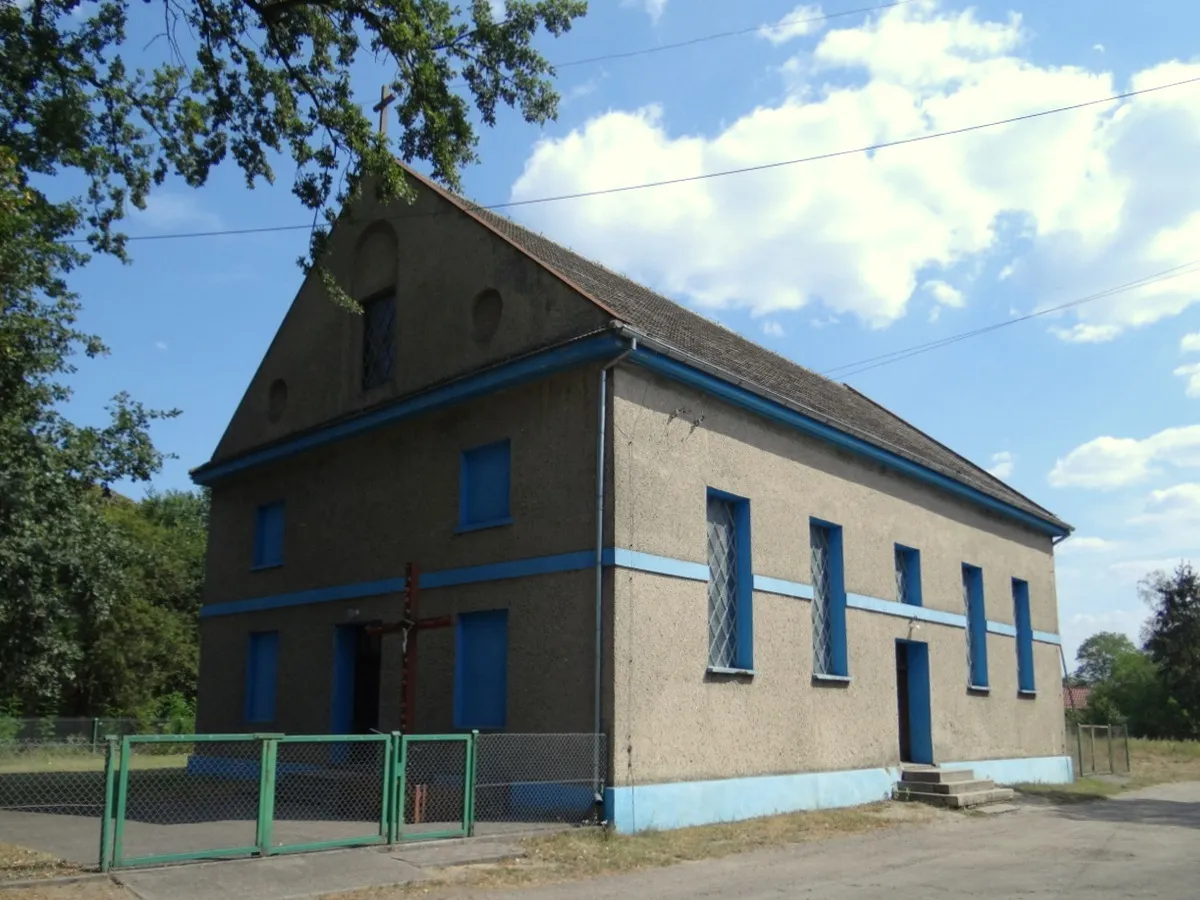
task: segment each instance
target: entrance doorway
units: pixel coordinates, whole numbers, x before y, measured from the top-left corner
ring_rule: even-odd
[[[372,633],[368,626],[377,623],[366,622],[336,626],[333,680],[332,734],[366,734],[378,728],[379,718],[381,651],[381,637],[379,633]]]
[[[903,763],[933,764],[930,698],[930,682],[928,644],[920,642],[896,640],[896,673],[900,758]]]

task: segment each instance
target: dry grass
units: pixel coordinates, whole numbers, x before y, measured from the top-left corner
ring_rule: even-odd
[[[607,830],[577,830],[525,840],[523,858],[502,863],[462,867],[433,874],[432,880],[388,888],[377,888],[329,896],[325,900],[376,900],[414,895],[457,896],[466,888],[514,888],[610,875],[840,836],[871,832],[904,824],[928,822],[949,814],[920,804],[881,803],[857,808],[785,815],[740,822],[634,835],[619,835]]]
[[[1136,739],[1130,741],[1130,774],[1094,776],[1077,779],[1074,783],[1065,785],[1017,785],[1020,791],[1045,797],[1058,802],[1078,802],[1105,798],[1121,792],[1160,784],[1187,781],[1200,781],[1200,741],[1163,741]]]
[[[13,755],[0,755],[0,774],[48,772],[103,772],[105,763],[103,754],[71,753],[58,750],[28,751]],[[188,760],[188,755],[159,755],[144,754],[132,756],[130,769],[185,768]]]
[[[134,895],[124,888],[108,880],[90,880],[84,882],[4,889],[0,896],[5,900],[135,900]]]
[[[13,844],[0,843],[0,883],[41,878],[50,878],[78,874],[83,870],[78,866],[64,861],[52,855]],[[5,893],[6,900],[13,895]]]

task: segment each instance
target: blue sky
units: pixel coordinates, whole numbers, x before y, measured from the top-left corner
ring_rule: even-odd
[[[1200,272],[1187,266],[1200,258],[1200,84],[1025,123],[852,157],[635,193],[519,208],[514,217],[821,372],[1052,306],[1172,269],[1172,278],[889,364],[840,377],[1003,478],[1077,527],[1058,557],[1061,628],[1069,650],[1096,629],[1136,631],[1145,614],[1134,587],[1146,571],[1197,556],[1200,514]],[[617,186],[776,161],[945,130],[1199,76],[1200,7],[1177,0],[1155,0],[1154,14],[1127,2],[912,2],[890,10],[811,23],[815,16],[871,5],[870,0],[829,0],[823,6],[771,0],[598,0],[566,39],[545,42],[548,58],[563,63],[763,25],[773,29],[630,58],[560,68],[560,120],[539,131],[510,113],[481,138],[482,163],[464,173],[466,193],[483,204]],[[73,279],[85,302],[83,325],[105,337],[112,356],[80,365],[72,415],[97,422],[110,395],[125,389],[152,406],[181,408],[184,414],[154,431],[160,447],[174,454],[155,486],[187,487],[187,470],[207,460],[298,286],[304,231],[136,243],[132,266],[99,259]],[[127,226],[131,235],[303,223],[285,166],[276,186],[247,191],[237,171],[227,166],[199,193],[169,184]],[[386,73],[364,66],[358,82],[365,105],[374,101]],[[155,27],[134,6],[130,47]]]

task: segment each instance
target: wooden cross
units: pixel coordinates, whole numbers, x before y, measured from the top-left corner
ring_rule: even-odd
[[[381,135],[386,135],[387,131],[387,111],[392,102],[396,99],[395,94],[389,91],[387,85],[381,86],[381,96],[380,101],[371,109],[379,113],[378,130]]]

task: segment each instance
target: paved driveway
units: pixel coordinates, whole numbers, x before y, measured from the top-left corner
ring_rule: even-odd
[[[1112,800],[1051,808],[1023,807],[1020,811],[993,818],[954,816],[928,827],[902,828],[860,837],[839,839],[579,883],[515,892],[471,895],[490,900],[627,900],[631,897],[651,897],[661,900],[716,898],[723,900],[773,900],[810,897],[822,900],[929,900],[933,898],[979,898],[1050,897],[1068,900],[1105,900],[1134,897],[1191,900],[1200,896],[1200,782],[1162,786]]]

